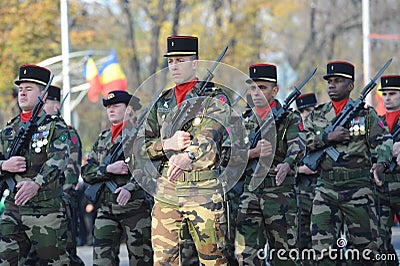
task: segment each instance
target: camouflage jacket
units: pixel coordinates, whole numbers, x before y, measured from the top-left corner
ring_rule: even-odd
[[[49,212],[62,208],[58,199],[62,192],[62,187],[65,181],[64,172],[67,165],[70,151],[69,144],[69,134],[66,124],[56,115],[51,116],[43,112],[39,116],[37,128],[32,135],[29,141],[29,147],[25,147],[25,151],[21,156],[26,157],[27,167],[27,172],[15,174],[16,183],[27,180],[32,180],[39,184],[40,188],[36,196],[29,201],[26,206],[20,206],[20,211],[39,213]],[[18,115],[9,121],[6,126],[0,133],[0,153],[0,162],[5,159],[7,148],[11,145],[23,124]],[[5,172],[0,175],[4,176]]]
[[[78,181],[78,179],[81,173],[82,151],[82,146],[80,138],[75,128],[68,126],[68,131],[69,129],[71,143],[70,144],[70,154],[68,163],[67,168],[65,172],[65,178],[64,191],[69,191],[72,189],[74,189]]]
[[[122,186],[132,193],[133,191],[142,190],[133,178],[132,180],[130,171],[127,175],[117,175],[105,172],[107,166],[105,162],[107,155],[111,154],[118,143],[122,141],[122,134],[118,135],[113,144],[112,140],[112,136],[111,129],[107,129],[102,132],[99,136],[92,148],[88,156],[87,162],[82,168],[82,176],[85,182],[91,184],[95,183],[109,180],[113,180],[117,183],[118,187]],[[120,159],[121,160],[125,160],[124,152]],[[105,190],[109,191],[108,186]]]
[[[392,152],[392,139],[388,131],[380,120],[376,112],[372,107],[368,107],[359,111],[353,119],[344,127],[350,130],[350,141],[347,143],[336,143],[333,145],[340,154],[338,161],[334,162],[329,156],[325,154],[318,168],[324,170],[357,169],[369,169],[374,162],[385,163],[390,163]],[[328,102],[317,106],[305,121],[304,126],[306,131],[307,145],[307,150],[312,151],[325,148],[329,146],[325,141],[324,130],[336,117],[332,102]]]
[[[192,120],[187,131],[193,136],[190,146],[184,150],[193,152],[195,158],[190,167],[193,171],[214,170],[219,167],[222,145],[226,131],[223,125],[228,124],[230,113],[228,98],[221,90],[215,87],[207,87],[205,97],[198,98],[193,90],[189,91],[185,97],[185,100],[195,101],[200,104],[186,112],[184,120]],[[170,88],[162,93],[150,110],[147,119],[144,123],[145,133],[145,144],[147,153],[152,160],[162,159],[166,161],[165,167],[168,167],[166,158],[163,150],[161,140],[171,137],[168,132],[168,126],[177,121],[172,121],[175,113],[178,110],[175,96],[174,89]]]
[[[274,145],[276,145],[274,151],[275,151],[273,159],[268,175],[274,176],[277,174],[273,171],[278,164],[286,162],[290,165],[291,171],[288,175],[294,176],[297,171],[297,166],[304,155],[305,149],[305,136],[302,131],[303,129],[302,120],[298,111],[293,111],[289,116],[284,119],[281,124],[275,125],[276,129],[274,133],[276,142],[269,140]],[[259,119],[257,115],[252,112],[245,115],[244,119],[246,127],[249,131],[250,135],[259,129]],[[282,107],[278,100],[274,101],[278,104],[270,110],[274,113],[274,109],[278,110]]]
[[[390,133],[392,134],[396,132],[398,129],[400,132],[400,119],[398,119],[395,124],[394,124],[392,129]],[[396,167],[394,171],[392,172],[396,173],[400,173],[400,168],[397,164],[396,161],[396,157],[392,157],[392,162],[393,160],[396,164]],[[386,117],[386,115],[381,115],[383,116],[380,116],[381,121],[383,122],[385,126],[387,126]],[[394,135],[393,137],[393,143],[398,142],[400,141],[400,135],[398,135],[396,139]]]

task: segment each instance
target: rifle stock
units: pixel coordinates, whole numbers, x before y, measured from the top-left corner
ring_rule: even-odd
[[[47,95],[48,90],[51,83],[54,77],[52,74],[43,92],[38,98],[38,100],[32,110],[32,114],[30,119],[21,127],[16,137],[7,150],[5,156],[5,160],[9,159],[13,156],[24,155],[26,147],[28,147],[32,135],[37,126],[38,116],[42,109],[45,103],[44,99]],[[2,192],[5,188],[4,183],[12,193],[15,189],[16,182],[14,178],[15,173],[6,172],[8,173],[0,180],[0,187]]]
[[[364,108],[366,96],[372,91],[377,84],[376,81],[383,73],[385,71],[392,61],[390,58],[385,64],[378,72],[363,89],[359,98],[352,104],[347,104],[340,114],[333,122],[325,128],[324,132],[325,136],[334,131],[337,126],[343,127],[350,121],[354,118],[358,111]],[[333,145],[306,154],[306,155],[303,159],[303,163],[309,168],[315,172],[325,153],[333,160],[336,162],[340,158],[340,154]]]

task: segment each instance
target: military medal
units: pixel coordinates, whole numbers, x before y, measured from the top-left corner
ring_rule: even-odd
[[[43,139],[42,143],[43,141],[43,145],[47,145],[48,144],[48,140],[46,138],[44,139]]]
[[[41,152],[41,148],[37,147],[36,146],[35,151],[36,153],[40,153]]]
[[[40,141],[37,141],[37,147],[39,148],[43,147],[43,143],[42,140],[38,140]]]
[[[360,131],[361,135],[365,135],[366,131],[365,130],[365,118],[361,118],[360,129]]]
[[[193,122],[193,124],[192,122],[193,126],[197,126],[201,123],[202,119],[201,117],[196,117]]]

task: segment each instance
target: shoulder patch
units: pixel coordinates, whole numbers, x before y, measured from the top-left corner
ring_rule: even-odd
[[[304,131],[304,128],[303,123],[301,120],[298,125],[298,127],[300,131]]]
[[[221,94],[222,95],[219,95],[217,96],[219,101],[223,104],[227,103],[228,101],[228,100],[226,96]]]

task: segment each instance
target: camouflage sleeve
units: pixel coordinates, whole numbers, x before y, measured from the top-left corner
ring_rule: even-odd
[[[192,164],[192,169],[195,170],[216,168],[215,167],[216,162],[221,155],[221,142],[224,138],[225,132],[225,126],[228,125],[228,121],[230,114],[229,104],[225,101],[221,100],[221,96],[219,93],[209,101],[205,101],[206,106],[204,115],[200,124],[193,127],[191,134],[193,138],[190,146],[186,148],[186,152],[192,152],[196,158]]]
[[[157,103],[152,106],[152,107],[149,112],[149,114],[143,125],[144,126],[145,142],[145,149],[150,159],[157,159],[160,157],[164,156],[164,153],[162,148],[162,144],[160,132],[160,126],[158,122],[157,111],[156,107]]]
[[[314,109],[306,119],[305,118],[304,125],[304,132],[306,140],[306,146],[308,150],[313,151],[324,148],[326,144],[323,140],[323,136],[324,128],[322,128],[314,127],[316,117],[318,117],[318,112]]]
[[[390,163],[392,156],[393,141],[392,137],[390,133],[383,123],[379,118],[376,112],[373,108],[369,108],[369,129],[370,127],[369,134],[369,140],[371,151],[372,162],[385,163]]]
[[[69,144],[69,135],[68,130],[66,126],[62,121],[59,120],[55,122],[54,128],[53,135],[47,149],[47,160],[42,166],[38,174],[32,180],[39,184],[42,188],[43,187],[59,178],[65,170],[68,162],[70,149]]]
[[[101,136],[96,140],[96,141],[93,146],[92,149],[88,155],[88,158],[85,165],[82,166],[82,177],[86,183],[93,184],[100,181],[107,180],[108,178],[105,174],[105,166],[101,166],[101,164],[100,159],[98,155],[99,143]]]
[[[283,162],[287,162],[293,170],[296,165],[297,165],[304,155],[305,149],[305,136],[303,132],[303,127],[302,120],[300,116],[297,112],[294,112],[289,124],[287,131],[286,139],[288,147],[285,158]]]
[[[74,188],[78,181],[81,172],[82,152],[82,147],[80,139],[78,134],[74,128],[70,127],[69,126],[70,139],[71,143],[70,150],[70,154],[68,164],[65,172],[64,172],[66,180],[63,188],[65,192],[66,191],[72,188]]]

